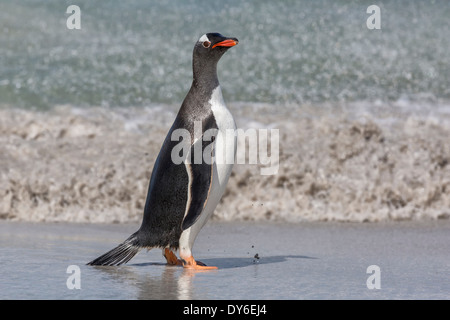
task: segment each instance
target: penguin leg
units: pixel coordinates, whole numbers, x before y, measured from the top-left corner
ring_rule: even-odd
[[[163,252],[163,256],[164,256],[167,262],[167,264],[172,265],[182,265],[182,260],[178,259],[175,254],[171,249],[167,248],[165,248]]]
[[[218,268],[214,266],[207,266],[203,263],[195,260],[190,252],[185,252],[182,250],[180,250],[180,256],[182,261],[183,267],[188,269],[205,270],[217,270]]]

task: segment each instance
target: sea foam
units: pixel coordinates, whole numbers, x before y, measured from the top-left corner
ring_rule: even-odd
[[[235,116],[239,128],[247,129],[251,127],[279,129],[279,168],[276,175],[260,175],[261,166],[256,164],[236,164],[221,202],[215,211],[214,219],[223,220],[328,221],[371,221],[449,218],[450,211],[450,115],[444,112],[439,114],[407,112],[393,104],[367,103],[326,106],[278,106],[258,104],[235,103],[228,105]],[[146,108],[80,108],[61,106],[45,112],[19,109],[0,108],[0,217],[4,219],[26,221],[115,222],[137,222],[141,220],[151,171],[162,143],[176,114],[176,108],[172,106],[157,106]],[[444,105],[432,110],[449,110]]]

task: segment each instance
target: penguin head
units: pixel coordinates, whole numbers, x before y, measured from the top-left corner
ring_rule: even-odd
[[[194,46],[193,57],[194,77],[196,73],[203,73],[207,70],[215,70],[217,63],[220,59],[223,54],[230,48],[238,44],[238,39],[231,37],[226,37],[218,33],[208,33],[201,36]]]
[[[231,37],[226,37],[218,33],[208,33],[203,35],[202,35],[196,44],[194,50],[195,51],[202,55],[208,55],[212,57],[216,57],[220,58],[229,48],[234,46],[238,44],[238,39]]]

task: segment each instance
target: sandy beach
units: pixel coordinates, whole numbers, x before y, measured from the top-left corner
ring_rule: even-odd
[[[127,265],[116,267],[91,267],[84,264],[119,243],[139,226],[132,224],[92,224],[0,222],[0,299],[257,299],[450,299],[448,276],[450,269],[450,222],[440,221],[369,223],[306,222],[301,224],[238,222],[211,222],[201,232],[194,248],[195,257],[207,264],[217,266],[219,270],[208,272],[190,272],[180,267],[166,266],[160,250],[142,251]],[[368,289],[367,282],[372,273],[367,273],[367,267],[377,265],[380,271],[380,289]],[[80,271],[80,289],[68,289],[67,282],[72,273],[66,271],[70,265],[78,266]]]

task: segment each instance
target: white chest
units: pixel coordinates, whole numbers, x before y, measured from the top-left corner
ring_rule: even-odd
[[[235,137],[236,126],[233,116],[224,103],[220,86],[218,86],[213,92],[212,96],[209,102],[218,128],[214,146],[213,176],[212,183],[208,199],[205,207],[198,222],[198,225],[202,226],[215,209],[221,198],[224,192],[233,167],[236,152],[237,140],[236,135]]]
[[[218,128],[218,132],[216,138],[214,148],[214,158],[215,169],[217,169],[217,176],[219,185],[225,184],[226,185],[234,163],[237,143],[237,139],[235,134],[236,130],[236,125],[233,117],[231,113],[224,103],[220,86],[218,86],[213,92],[212,96],[209,102]],[[224,185],[223,188],[222,193],[226,187]]]

